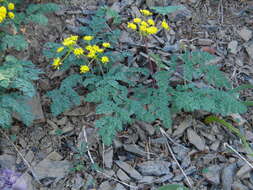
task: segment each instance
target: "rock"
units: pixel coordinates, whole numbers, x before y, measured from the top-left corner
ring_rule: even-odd
[[[126,190],[126,188],[122,185],[118,183],[114,189],[115,190]]]
[[[154,127],[151,125],[147,123],[143,122],[137,121],[137,123],[141,128],[147,132],[149,136],[150,136],[154,135],[155,131]]]
[[[31,110],[33,114],[34,118],[33,122],[36,123],[41,123],[46,121],[44,116],[44,112],[43,112],[41,103],[40,96],[41,95],[37,94],[26,101],[26,104],[31,107]],[[16,119],[20,121],[21,120],[19,115],[16,112],[15,114],[14,112],[13,117]]]
[[[197,44],[195,45],[205,46],[209,46],[213,44],[215,42],[213,40],[209,39],[197,39],[197,43],[196,41]]]
[[[142,180],[139,181],[139,183],[153,183],[153,182],[155,178],[156,177],[150,176],[143,176]]]
[[[31,176],[27,173],[27,172],[23,174],[17,181],[17,182],[13,185],[12,190],[36,190],[36,189],[32,184],[32,180],[33,180]],[[21,188],[26,187],[23,189]]]
[[[220,173],[221,167],[217,165],[212,165],[214,166],[211,166],[205,169],[206,170],[202,172],[203,175],[207,180],[213,184],[217,185],[220,184]]]
[[[244,178],[242,177],[253,169],[247,164],[243,165],[238,171],[237,170],[236,177],[238,177],[239,179]]]
[[[121,181],[128,182],[131,180],[129,177],[123,170],[119,169],[116,174],[117,176]]]
[[[125,162],[119,161],[115,161],[116,164],[122,169],[131,177],[137,180],[141,180],[142,178],[141,174],[131,166]]]
[[[186,129],[192,125],[192,119],[193,118],[189,117],[187,118],[177,126],[175,132],[174,130],[173,135],[174,137],[181,136],[183,134]]]
[[[172,179],[174,176],[171,172],[170,174],[167,174],[153,181],[156,183],[164,183]]]
[[[16,158],[13,156],[6,154],[2,154],[4,155],[0,155],[0,165],[1,169],[14,169],[15,167],[16,162]]]
[[[173,151],[176,155],[177,159],[181,160],[180,161],[184,160],[190,150],[187,148],[183,146],[179,145],[173,145],[172,148]]]
[[[126,144],[128,145],[124,145],[124,149],[127,151],[142,157],[145,157],[146,156],[146,152],[143,150],[142,149],[142,148],[135,144],[129,144],[131,145]]]
[[[47,157],[47,159],[54,161],[59,161],[63,159],[63,157],[58,153],[54,151],[55,152],[51,152]]]
[[[194,130],[190,129],[187,130],[187,135],[188,139],[192,145],[193,144],[198,150],[203,151],[205,148],[205,142]]]
[[[98,189],[99,190],[113,190],[113,188],[111,184],[107,181],[105,181],[101,183]]]
[[[66,176],[70,170],[70,169],[72,166],[69,161],[65,160],[61,161],[52,161],[47,158],[43,160],[40,163],[34,167],[34,170],[39,179],[48,178],[54,178],[57,180],[58,180]]]
[[[28,162],[29,163],[31,163],[33,161],[34,155],[33,151],[29,150],[27,154],[26,153],[25,158]]]
[[[245,45],[246,50],[248,54],[252,61],[253,59],[253,40],[252,42]]]
[[[237,52],[238,42],[234,40],[232,41],[228,44],[228,51],[233,54],[236,54]]]
[[[234,182],[232,185],[232,190],[249,190],[249,188],[244,185],[243,184],[238,182]]]
[[[107,149],[104,153],[104,159],[105,167],[110,168],[112,167],[113,159],[113,148],[111,147]]]
[[[247,42],[248,41],[251,39],[252,35],[252,31],[247,28],[248,27],[243,27],[241,30],[237,31],[237,32],[242,39]]]
[[[216,151],[217,151],[220,145],[220,140],[219,142],[218,140],[214,142],[210,147],[211,150]]]
[[[170,170],[171,163],[166,161],[148,161],[146,162],[145,162],[138,164],[138,171],[143,175],[153,176],[151,175],[157,176],[166,175],[164,174],[169,174],[171,173]]]
[[[222,189],[225,190],[231,190],[232,185],[233,181],[233,178],[235,174],[235,169],[236,171],[237,167],[236,163],[232,163],[234,164],[231,164],[224,168],[222,171],[221,177],[222,181]]]

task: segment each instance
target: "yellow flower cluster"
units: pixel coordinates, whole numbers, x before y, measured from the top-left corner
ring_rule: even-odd
[[[82,38],[87,44],[84,49],[77,44],[79,37],[80,36],[73,36],[72,34],[72,36],[65,38],[62,43],[63,46],[57,48],[56,52],[59,53],[63,51],[66,48],[67,53],[64,54],[66,54],[62,59],[59,57],[55,58],[52,64],[52,65],[55,69],[59,69],[65,59],[72,53],[77,57],[79,58],[82,56],[91,59],[90,63],[94,60],[105,64],[109,62],[110,61],[108,57],[107,56],[103,56],[100,54],[104,53],[105,49],[106,48],[110,48],[111,44],[107,42],[103,42],[101,46],[95,44],[91,45],[90,41],[94,39],[94,37],[92,36],[83,36]],[[86,65],[82,65],[80,68],[80,73],[85,73],[90,71],[90,67]]]
[[[71,36],[70,37],[63,39],[65,40],[61,43],[65,46],[72,46],[76,44],[78,39],[78,36]]]
[[[0,23],[1,23],[5,20],[7,16],[11,19],[14,19],[15,15],[13,12],[10,12],[14,10],[15,6],[13,3],[8,3],[7,8],[4,6],[0,6]],[[8,8],[8,13],[7,11]]]
[[[132,22],[128,22],[127,27],[133,30],[135,30],[139,31],[140,34],[144,36],[155,34],[158,32],[158,27],[157,27],[155,22],[152,18],[142,19],[137,17],[132,20]],[[166,30],[170,30],[170,28],[168,24],[164,19],[161,23],[160,27]],[[142,16],[151,16],[154,14],[148,10],[144,9],[139,11],[144,15]]]

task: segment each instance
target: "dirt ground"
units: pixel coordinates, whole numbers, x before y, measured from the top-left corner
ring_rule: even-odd
[[[244,0],[145,0],[110,0],[106,1],[70,0],[63,0],[58,2],[62,8],[57,13],[48,15],[49,19],[49,26],[28,25],[25,29],[30,46],[27,56],[40,68],[45,72],[37,82],[38,95],[32,102],[37,118],[32,127],[25,127],[17,121],[11,129],[6,133],[9,137],[17,136],[13,145],[6,136],[2,135],[1,140],[2,151],[0,157],[0,164],[20,172],[28,185],[28,190],[125,190],[129,189],[154,190],[165,184],[183,184],[190,189],[205,190],[253,190],[253,176],[252,167],[233,151],[229,147],[233,148],[251,162],[253,158],[247,154],[239,138],[225,128],[217,124],[207,125],[203,123],[203,112],[190,113],[179,113],[174,119],[173,127],[165,131],[168,138],[159,130],[157,126],[139,122],[134,124],[118,135],[111,146],[104,146],[98,136],[94,127],[95,105],[86,103],[57,117],[53,117],[49,110],[50,100],[46,95],[47,92],[59,86],[61,80],[65,78],[67,73],[53,70],[49,61],[42,55],[43,47],[46,42],[59,42],[66,36],[73,33],[72,29],[81,25],[78,19],[88,17],[84,12],[88,10],[95,10],[102,5],[107,5],[118,11],[125,20],[129,20],[136,7],[140,9],[155,6],[181,5],[185,6],[184,11],[169,15],[170,23],[172,29],[161,45],[162,48],[179,52],[175,45],[180,41],[184,41],[191,50],[202,50],[206,48],[217,56],[216,64],[224,71],[234,86],[241,84],[253,84],[253,2]],[[251,144],[253,140],[253,111],[252,106],[247,113],[242,115],[233,115],[225,119],[241,130]],[[242,99],[253,100],[253,90],[244,90],[241,95]],[[128,47],[127,39],[132,37],[125,29],[127,36],[122,36],[120,40],[121,45]],[[187,178],[183,174],[173,156],[177,159]],[[163,54],[169,57],[172,53],[168,51]],[[97,172],[96,167],[102,168],[102,172]],[[88,141],[90,156],[86,148]],[[239,118],[240,122],[234,122],[235,118]]]

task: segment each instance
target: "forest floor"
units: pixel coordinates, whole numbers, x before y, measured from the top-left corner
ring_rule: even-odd
[[[49,26],[26,25],[25,33],[30,45],[28,56],[44,73],[37,82],[38,95],[31,103],[38,118],[31,127],[25,127],[17,121],[6,135],[16,137],[13,145],[7,137],[1,140],[2,152],[0,156],[0,163],[21,172],[28,186],[28,190],[125,190],[129,189],[154,190],[165,184],[183,184],[190,189],[207,190],[253,190],[253,172],[251,166],[229,147],[233,148],[249,161],[253,163],[253,157],[248,155],[239,137],[219,124],[206,125],[203,121],[205,113],[200,112],[190,113],[183,112],[173,117],[173,127],[166,130],[167,138],[159,129],[159,123],[151,124],[139,122],[129,126],[115,138],[112,146],[103,145],[94,127],[95,113],[95,105],[86,103],[57,117],[53,117],[49,110],[50,100],[46,95],[47,92],[58,87],[61,81],[68,74],[60,70],[53,70],[49,61],[42,55],[43,47],[46,42],[59,42],[65,37],[74,33],[76,28],[82,25],[81,19],[88,18],[101,6],[106,4],[121,15],[123,21],[127,21],[135,15],[137,10],[154,6],[183,5],[185,9],[168,16],[171,29],[164,38],[159,41],[164,57],[169,57],[174,53],[179,53],[178,43],[182,41],[192,50],[203,50],[212,53],[216,56],[215,62],[227,75],[234,87],[243,84],[253,84],[253,1],[225,0],[118,0],[99,1],[91,0],[64,0],[56,2],[61,4],[61,10],[49,15]],[[240,129],[250,143],[253,143],[253,111],[252,106],[247,113],[239,115],[232,115],[224,119]],[[134,53],[134,60],[140,60],[140,56],[132,44],[136,43],[132,35],[123,22],[121,26],[122,32],[119,42],[121,46],[128,47]],[[252,90],[245,90],[240,95],[241,99],[253,100]],[[103,171],[99,173],[94,167],[94,163]],[[89,143],[89,154],[83,145]],[[178,161],[185,174],[180,169],[176,161]],[[156,46],[158,37],[153,39]],[[24,159],[31,165],[27,166]]]

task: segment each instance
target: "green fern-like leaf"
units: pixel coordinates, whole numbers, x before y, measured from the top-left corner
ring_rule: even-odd
[[[19,51],[24,50],[28,48],[28,44],[22,35],[5,35],[1,40],[1,44],[0,46],[2,50],[5,50],[10,48],[14,48],[14,49]]]
[[[48,23],[48,19],[45,15],[41,14],[33,14],[33,15],[26,17],[27,22],[31,21],[32,22],[42,25],[47,25]]]
[[[47,95],[49,97],[52,99],[51,110],[54,116],[56,116],[72,108],[81,104],[81,98],[77,92],[73,89],[77,84],[82,82],[82,78],[81,76],[76,74],[77,75],[72,75],[67,78],[64,80],[63,81],[60,88],[48,92]]]
[[[123,129],[122,126],[122,121],[119,119],[115,117],[109,116],[104,116],[95,122],[96,127],[99,129],[99,133],[102,138],[102,141],[107,145],[113,144],[112,143],[112,141],[117,132],[121,131]]]

